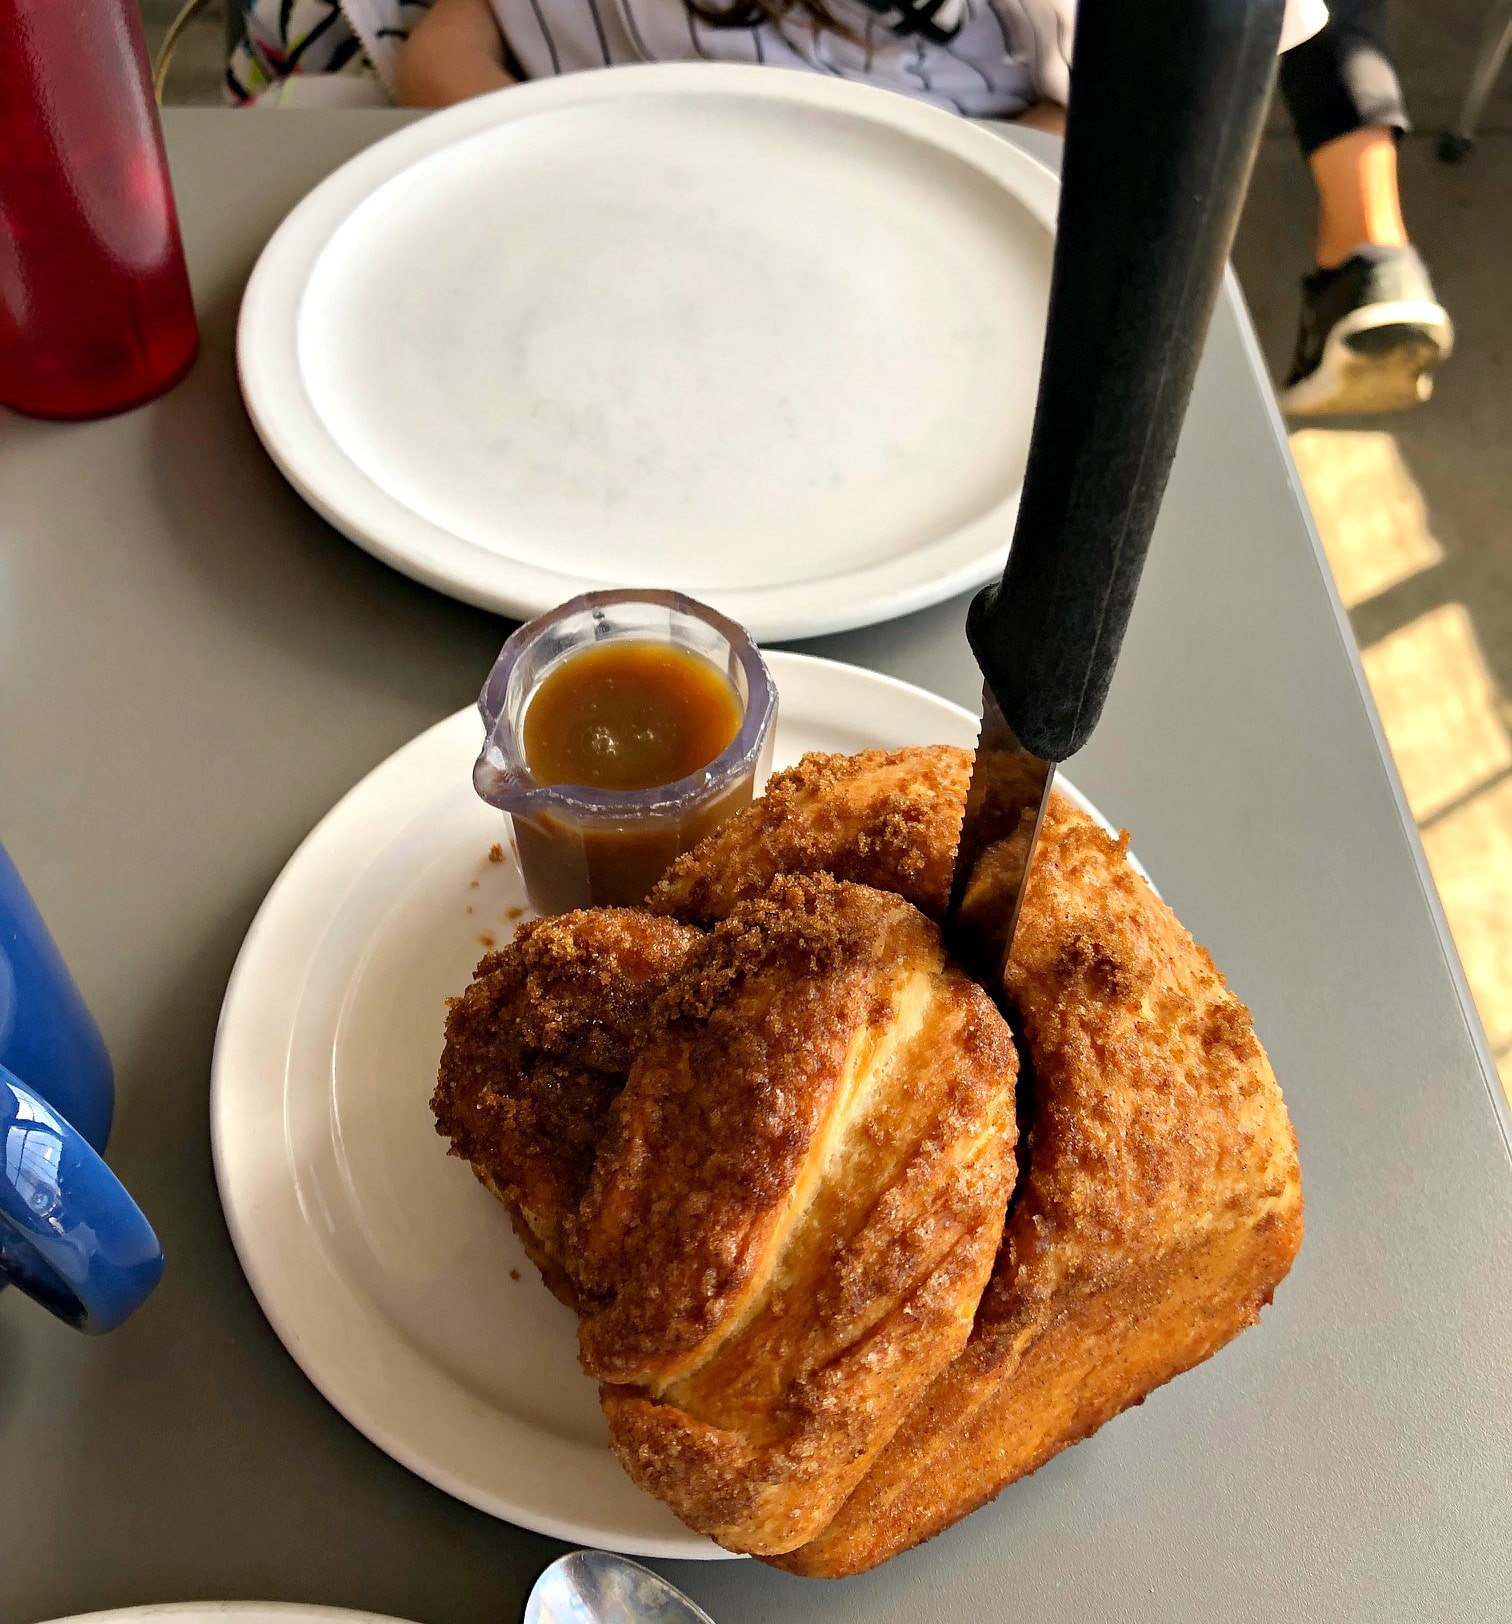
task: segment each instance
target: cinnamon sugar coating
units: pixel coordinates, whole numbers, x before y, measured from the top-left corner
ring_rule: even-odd
[[[698,932],[636,910],[600,908],[525,923],[508,946],[483,957],[467,990],[449,1006],[443,1055],[431,1104],[439,1132],[506,1206],[523,1245],[555,1293],[574,1307],[579,1299],[566,1231],[589,1181],[605,1119],[660,995],[698,938]]]
[[[1302,1237],[1302,1198],[1294,1132],[1249,1014],[1202,950],[1127,860],[1127,837],[1112,838],[1058,794],[1049,807],[1021,913],[1005,992],[1019,1015],[1032,1063],[1033,1101],[1022,1176],[995,1269],[968,1345],[928,1390],[823,1534],[778,1562],[796,1573],[832,1577],[862,1571],[944,1529],[1252,1325],[1291,1265]],[[991,854],[978,869],[976,902],[990,904]]]
[[[649,909],[705,927],[726,916],[735,902],[760,894],[777,874],[827,874],[902,896],[935,920],[944,915],[971,769],[972,753],[945,745],[885,751],[873,750],[850,756],[809,753],[794,767],[772,776],[762,797],[724,823],[693,850],[676,860],[647,900]]]
[[[599,1380],[613,1448],[631,1476],[698,1530],[799,1574],[858,1573],[940,1531],[1252,1325],[1301,1244],[1302,1202],[1294,1133],[1248,1011],[1113,839],[1058,794],[1047,812],[1003,994],[1033,1065],[1020,1091],[1016,1158],[1013,1041],[993,1002],[946,961],[929,915],[943,913],[971,760],[945,747],[806,759],[670,869],[643,912],[605,909],[526,928],[513,948],[489,957],[452,1015],[436,1101],[438,1126],[504,1200],[549,1282],[580,1311],[583,1366]],[[1005,846],[982,856],[966,906],[997,908]]]
[[[612,1446],[633,1478],[671,1505],[688,1524],[738,1551],[786,1551],[821,1530],[930,1380],[964,1346],[995,1253],[1014,1172],[1016,1056],[1008,1026],[982,991],[946,963],[937,927],[898,897],[826,878],[779,877],[761,897],[741,903],[694,951],[661,1000],[660,1023],[615,1102],[578,1228],[584,1280],[604,1303],[586,1315],[579,1335],[584,1369],[602,1381]]]

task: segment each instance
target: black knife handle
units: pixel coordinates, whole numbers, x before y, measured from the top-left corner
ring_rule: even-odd
[[[1080,0],[1046,342],[1027,471],[1012,545],[1002,582],[979,592],[968,614],[968,640],[1003,715],[1025,746],[1047,760],[1062,761],[1086,742],[1100,714],[1123,638],[1231,241],[1273,80],[1285,0]]]

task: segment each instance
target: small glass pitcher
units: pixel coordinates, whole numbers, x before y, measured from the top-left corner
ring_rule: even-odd
[[[472,779],[481,798],[506,813],[532,908],[545,915],[593,905],[632,905],[641,902],[674,858],[751,800],[770,763],[777,691],[755,644],[738,624],[682,594],[670,591],[618,590],[584,594],[520,628],[506,643],[478,699],[487,734]],[[614,791],[576,785],[540,785],[530,773],[523,748],[523,725],[528,704],[548,672],[585,647],[613,640],[662,643],[697,654],[726,676],[741,703],[743,720],[731,744],[711,764],[676,782],[639,791]]]

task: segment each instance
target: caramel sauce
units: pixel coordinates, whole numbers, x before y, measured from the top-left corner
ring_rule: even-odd
[[[546,675],[525,709],[520,739],[529,775],[541,786],[574,786],[619,792],[659,788],[694,774],[717,759],[735,739],[745,715],[741,699],[721,670],[694,653],[662,643],[628,640],[596,645],[571,656]],[[638,904],[674,859],[752,798],[754,766],[708,798],[697,796],[674,810],[627,808],[623,815],[575,816],[570,808],[546,809],[513,818],[515,844],[532,905],[545,915],[588,905]]]
[[[522,740],[527,768],[536,782],[548,786],[569,784],[613,791],[635,791],[670,784],[712,763],[734,740],[743,719],[741,700],[722,672],[695,653],[660,643],[627,640],[603,643],[572,656],[547,675],[525,711]]]
[[[745,774],[712,800],[702,802],[678,818],[644,816],[616,824],[580,823],[548,812],[514,820],[514,840],[532,908],[546,916],[588,906],[632,906],[641,903],[675,858],[752,800],[753,776]]]

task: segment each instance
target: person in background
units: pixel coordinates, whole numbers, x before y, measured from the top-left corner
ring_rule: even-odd
[[[231,99],[243,103],[396,101],[415,107],[444,106],[530,79],[635,62],[719,60],[805,69],[879,85],[966,116],[1007,120],[1060,133],[1068,98],[1075,0],[248,0],[245,37],[227,73]],[[1317,185],[1316,268],[1303,280],[1301,329],[1282,407],[1293,414],[1387,410],[1428,398],[1433,368],[1452,346],[1452,328],[1403,224],[1397,186],[1396,140],[1408,121],[1386,45],[1385,0],[1334,0],[1331,16],[1320,0],[1288,0],[1279,82]]]
[[[632,62],[717,60],[805,69],[880,85],[969,117],[1008,119],[1057,133],[1063,131],[1076,0],[245,0],[244,37],[233,53],[227,73],[228,99],[239,105],[392,102],[421,107],[446,105],[529,79]],[[1321,0],[1288,0],[1282,49],[1320,28],[1326,15]]]
[[[570,71],[634,62],[714,60],[812,70],[887,88],[965,116],[1017,120],[1059,131],[1069,93],[1069,64],[1075,0],[435,0],[430,12],[400,55],[399,93],[409,104],[432,105],[455,100],[466,85],[457,46],[476,43],[492,18],[496,34],[494,70],[511,78],[539,78]]]
[[[245,38],[233,53],[228,72],[228,99],[243,105],[399,103],[420,108],[446,105],[525,80],[630,63],[713,60],[804,69],[883,86],[967,116],[1016,120],[1055,131],[1063,127],[1075,0],[291,0],[247,0]]]
[[[226,100],[237,107],[332,106],[390,105],[397,101],[396,68],[400,48],[432,0],[231,0],[241,6],[242,35],[230,53],[225,80]]]
[[[1279,85],[1316,185],[1318,205],[1314,269],[1303,278],[1300,328],[1292,369],[1280,396],[1283,410],[1294,415],[1380,412],[1413,406],[1431,394],[1433,369],[1453,348],[1453,328],[1403,222],[1397,171],[1397,141],[1409,122],[1387,41],[1387,0],[1329,0],[1328,26],[1281,58]]]

